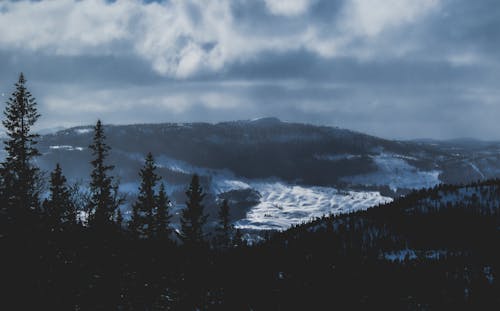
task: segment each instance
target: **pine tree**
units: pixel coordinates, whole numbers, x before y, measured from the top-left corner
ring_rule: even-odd
[[[141,178],[141,184],[139,188],[139,195],[137,200],[133,206],[133,211],[131,228],[133,228],[138,235],[138,236],[147,238],[153,236],[154,226],[154,217],[156,202],[155,188],[158,181],[160,180],[159,176],[155,173],[156,167],[152,154],[148,153],[146,157],[144,165],[139,174]]]
[[[245,239],[244,241],[243,235],[240,229],[236,229],[235,235],[233,239],[233,243],[232,243],[234,247],[242,247],[247,245]]]
[[[116,212],[115,221],[116,224],[119,229],[123,228],[122,227],[123,221],[124,220],[123,217],[122,213],[120,209],[121,208],[117,208]]]
[[[39,209],[39,192],[37,188],[37,184],[39,180],[39,170],[33,163],[33,159],[41,154],[36,147],[38,135],[31,132],[31,129],[40,116],[37,110],[37,105],[35,99],[25,86],[26,82],[23,74],[21,73],[18,81],[15,85],[16,89],[7,102],[4,112],[6,119],[2,122],[5,128],[8,139],[4,142],[7,155],[1,167],[1,175],[2,181],[1,194],[4,207],[20,212]]]
[[[92,151],[94,158],[91,162],[92,167],[90,187],[89,226],[101,227],[111,223],[114,217],[116,209],[120,203],[117,199],[117,186],[113,184],[113,177],[109,176],[109,172],[115,167],[111,165],[106,165],[105,160],[109,153],[110,147],[106,145],[104,132],[102,124],[99,119],[94,129],[93,143],[89,147]]]
[[[203,226],[206,221],[208,216],[203,214],[204,206],[202,205],[202,201],[205,195],[199,181],[199,178],[197,174],[193,175],[191,183],[186,193],[188,199],[186,203],[186,208],[182,211],[181,224],[181,231],[180,238],[187,247],[200,246],[204,243]]]
[[[44,206],[52,227],[53,231],[60,231],[65,227],[76,224],[76,213],[75,206],[71,199],[71,195],[70,190],[67,185],[66,179],[59,164],[57,164],[55,170],[51,173],[50,186],[50,195]]]
[[[155,234],[158,239],[168,239],[171,232],[170,225],[170,221],[172,216],[169,212],[171,202],[170,201],[166,193],[164,184],[161,182],[159,192],[157,198],[157,207],[155,215]]]
[[[216,239],[217,245],[221,248],[226,248],[230,247],[234,228],[230,221],[230,216],[229,205],[227,200],[223,200],[223,201],[219,208],[219,214],[218,212],[219,220],[218,225],[216,229],[217,234]]]
[[[128,230],[133,233],[137,235],[139,235],[140,220],[141,216],[138,209],[135,204],[132,207],[132,213],[130,221],[128,223]]]

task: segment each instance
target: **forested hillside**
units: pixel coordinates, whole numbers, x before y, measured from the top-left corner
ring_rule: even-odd
[[[198,174],[192,175],[185,187],[185,204],[179,212],[179,226],[173,226],[173,207],[153,153],[147,153],[136,173],[140,181],[129,219],[125,219],[120,208],[125,199],[119,190],[119,182],[112,172],[121,169],[110,161],[111,148],[106,138],[106,129],[99,120],[92,129],[88,184],[83,188],[69,184],[61,165],[57,164],[48,177],[42,174],[36,160],[40,155],[37,145],[39,137],[30,130],[39,117],[35,100],[26,88],[26,81],[21,73],[14,93],[7,103],[3,124],[7,130],[5,145],[6,156],[0,168],[0,237],[2,244],[2,303],[7,310],[296,310],[333,308],[346,309],[421,310],[500,309],[500,288],[497,277],[500,266],[500,181],[496,179],[462,185],[442,185],[412,192],[391,202],[362,211],[324,216],[280,232],[266,231],[260,242],[249,243],[242,231],[234,227],[231,220],[232,208],[230,199],[212,202],[217,208],[212,229],[207,231],[208,216],[205,207],[214,198],[208,197]]]
[[[183,243],[176,244],[170,241],[138,237],[128,230],[97,231],[93,228],[78,226],[56,233],[37,217],[23,217],[24,230],[18,225],[2,235],[6,246],[9,290],[35,299],[18,301],[55,308],[101,309],[120,308],[126,310],[153,309],[254,310],[302,310],[306,308],[320,309],[326,305],[350,309],[382,308],[388,310],[441,310],[445,309],[491,310],[500,307],[498,277],[500,254],[498,249],[500,221],[499,204],[500,182],[490,182],[465,186],[444,186],[412,193],[406,197],[367,211],[333,217],[325,217],[270,236],[260,244],[248,245],[236,236],[229,245],[213,241],[210,247],[204,243],[188,247]]]

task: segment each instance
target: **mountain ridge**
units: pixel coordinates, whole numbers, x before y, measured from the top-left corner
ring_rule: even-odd
[[[266,228],[276,223],[285,227],[308,218],[339,211],[348,213],[354,209],[365,209],[391,198],[395,198],[414,189],[433,187],[440,183],[463,183],[500,176],[500,157],[494,146],[487,145],[481,148],[446,144],[425,144],[401,141],[393,141],[345,129],[282,121],[276,118],[266,118],[253,121],[248,120],[214,123],[199,122],[191,123],[171,123],[116,125],[104,126],[108,144],[112,148],[109,161],[117,167],[114,173],[121,181],[121,190],[130,194],[132,201],[137,190],[138,172],[146,152],[152,152],[158,162],[158,173],[166,181],[169,194],[181,209],[184,199],[184,189],[193,173],[199,174],[209,195],[208,201],[216,202],[223,197],[231,199],[237,209],[233,220],[248,225],[245,220],[253,219],[251,226],[258,224]],[[42,170],[51,171],[59,162],[70,181],[84,181],[89,172],[90,153],[87,148],[93,135],[91,126],[79,126],[41,136],[39,146],[42,156],[37,160]],[[312,209],[308,202],[321,202],[318,209]],[[280,200],[288,202],[280,209],[273,208],[280,205]],[[253,213],[257,216],[248,218],[242,217]],[[355,200],[361,200],[364,204],[358,205]]]

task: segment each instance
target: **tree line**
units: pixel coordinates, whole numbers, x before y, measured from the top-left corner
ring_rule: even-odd
[[[171,221],[172,204],[168,196],[164,182],[156,172],[157,166],[151,151],[146,155],[143,166],[139,172],[140,182],[138,198],[132,205],[131,218],[126,222],[120,208],[125,201],[124,195],[119,192],[119,183],[112,174],[114,166],[106,162],[111,149],[107,144],[103,123],[99,119],[93,129],[93,139],[89,147],[92,153],[90,180],[86,191],[68,182],[59,163],[50,174],[48,191],[44,191],[44,176],[36,164],[36,158],[41,155],[36,146],[39,136],[33,132],[33,128],[40,116],[35,99],[26,86],[26,80],[22,72],[15,86],[15,90],[9,98],[4,113],[5,118],[3,122],[7,137],[4,148],[7,155],[0,168],[0,195],[3,213],[19,223],[28,214],[34,214],[44,219],[52,231],[61,232],[75,226],[82,226],[88,229],[101,231],[122,230],[140,239],[155,239],[173,243],[177,241],[188,247],[205,247],[209,244],[214,247],[225,248],[241,243],[241,233],[233,227],[229,220],[229,206],[227,200],[222,201],[219,208],[219,219],[215,235],[210,239],[204,229],[208,215],[204,214],[203,200],[205,195],[198,175],[194,174],[186,192],[186,208],[182,210],[180,231],[172,230]]]

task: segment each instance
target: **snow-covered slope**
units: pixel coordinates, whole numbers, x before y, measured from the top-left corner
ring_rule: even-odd
[[[418,142],[391,141],[338,128],[282,122],[274,117],[254,120],[217,123],[153,124],[106,126],[107,143],[112,147],[109,162],[115,166],[114,174],[121,180],[121,190],[130,194],[129,201],[134,200],[138,185],[138,173],[147,152],[152,152],[158,164],[158,172],[166,183],[168,191],[177,208],[182,208],[185,200],[184,192],[192,173],[199,174],[205,189],[209,195],[206,200],[207,211],[216,216],[216,203],[222,199],[231,200],[235,224],[243,228],[264,229],[281,229],[325,214],[349,212],[367,208],[389,200],[414,189],[433,186],[442,182],[463,182],[500,176],[500,147],[494,144],[460,145]],[[84,126],[68,129],[42,136],[39,146],[43,156],[36,161],[43,170],[51,171],[59,162],[70,181],[88,182],[90,153],[87,147],[92,141],[92,127]]]
[[[258,183],[252,183],[252,187],[260,193],[261,197],[260,203],[254,207],[247,213],[247,218],[235,222],[237,227],[249,229],[286,229],[293,225],[299,224],[324,215],[346,213],[359,210],[364,210],[382,203],[391,202],[392,198],[384,197],[378,192],[370,192],[340,191],[334,188],[320,187],[306,187],[286,184],[279,182],[260,182]]]
[[[392,198],[383,196],[378,191],[342,191],[332,187],[302,186],[274,179],[266,180],[254,180],[237,177],[229,171],[219,170],[210,170],[193,166],[179,160],[171,159],[165,156],[159,156],[157,162],[160,167],[166,167],[175,171],[181,172],[196,173],[207,178],[211,182],[207,190],[217,197],[233,191],[250,190],[257,192],[259,202],[249,209],[245,217],[236,221],[235,226],[242,229],[265,230],[284,230],[293,225],[299,224],[324,215],[346,213],[361,210],[365,210],[376,205],[392,201]],[[130,194],[137,194],[138,183],[127,183],[120,186],[121,190]],[[183,186],[171,184],[167,188],[171,196],[176,191],[184,191]],[[183,201],[174,203],[175,207],[182,207]],[[138,161],[143,159],[137,158]]]
[[[441,171],[436,169],[427,171],[421,170],[409,164],[406,160],[415,160],[417,159],[395,154],[381,153],[372,157],[377,167],[377,170],[368,174],[356,175],[343,178],[343,180],[356,184],[371,185],[375,185],[379,186],[386,185],[395,191],[399,188],[413,189],[426,188],[432,187],[440,183],[439,176]]]

